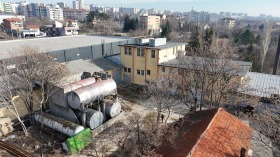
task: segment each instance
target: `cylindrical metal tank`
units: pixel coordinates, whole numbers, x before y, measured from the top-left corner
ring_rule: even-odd
[[[106,99],[104,100],[105,108],[105,112],[106,116],[113,117],[117,115],[121,112],[121,106],[119,102],[117,101],[115,101]]]
[[[101,125],[103,123],[104,119],[102,112],[95,110],[91,109],[87,109],[86,112],[86,123],[87,127],[91,128],[89,129],[94,129]]]
[[[92,84],[96,82],[96,79],[94,77],[91,77],[78,81],[71,83],[65,86],[64,87],[64,93],[67,93],[74,90],[79,88],[82,87]]]
[[[84,130],[84,127],[69,121],[63,119],[49,114],[48,113],[44,113],[43,116],[43,124],[61,133],[65,134],[69,136],[72,136]],[[41,123],[41,115],[38,113],[36,113],[35,116],[34,115],[36,121]]]
[[[117,87],[115,82],[113,79],[109,79],[107,80],[103,80],[99,82],[94,83],[87,86],[82,87],[77,89],[73,91],[68,93],[67,98],[69,104],[73,109],[77,109],[81,107],[81,104],[88,104],[103,97],[111,94],[115,91]]]

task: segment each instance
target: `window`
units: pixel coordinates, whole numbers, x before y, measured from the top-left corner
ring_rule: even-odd
[[[128,55],[131,55],[132,53],[132,48],[130,46],[128,49]]]
[[[137,56],[140,56],[140,48],[137,48]]]
[[[131,73],[131,68],[124,67],[124,72]]]
[[[151,58],[155,58],[155,50],[152,50],[151,53]]]
[[[127,55],[128,53],[128,48],[126,46],[124,49],[124,54]]]
[[[183,75],[183,69],[179,68],[178,71],[178,75]]]
[[[142,70],[141,71],[141,75],[144,75],[144,72],[146,71]]]
[[[137,69],[137,74],[140,75],[140,71],[141,70]]]
[[[141,49],[141,56],[144,57],[145,55],[145,49]]]
[[[151,70],[147,70],[147,75],[151,75]]]
[[[170,73],[174,74],[175,70],[175,69],[170,67]]]
[[[163,72],[165,72],[165,67],[162,67],[161,70]]]

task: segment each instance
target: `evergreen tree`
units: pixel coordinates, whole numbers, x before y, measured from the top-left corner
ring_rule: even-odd
[[[250,70],[255,71],[257,70],[256,60],[254,56],[254,52],[253,54],[254,50],[253,43],[250,43],[250,45],[247,49],[247,55],[244,61],[251,62],[252,62],[252,69]]]
[[[195,30],[192,34],[191,41],[189,43],[191,48],[193,48],[195,50],[199,50],[200,48],[200,40],[199,27],[197,26],[196,25]]]
[[[167,19],[166,24],[165,23],[162,27],[161,37],[166,37],[168,41],[169,39],[170,41],[170,35],[172,31],[172,28],[169,21]]]
[[[123,30],[124,32],[128,32],[129,31],[131,26],[130,25],[130,19],[128,15],[126,15],[124,19],[124,25]]]

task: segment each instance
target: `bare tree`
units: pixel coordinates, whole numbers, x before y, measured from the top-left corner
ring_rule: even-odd
[[[235,50],[229,46],[229,44],[217,39],[213,37],[214,33],[210,30],[205,31],[202,38],[199,32],[200,28],[196,28],[197,33],[194,33],[195,36],[191,42],[191,47],[187,49],[186,55],[180,54],[178,57],[177,62],[172,65],[179,69],[178,76],[178,80],[180,80],[180,87],[181,91],[179,94],[183,103],[184,103],[195,112],[199,106],[199,110],[202,110],[203,105],[209,108],[220,107],[220,104],[226,103],[230,97],[227,95],[231,94],[235,94],[237,89],[241,84],[241,78],[249,69],[251,64],[249,63],[234,61],[233,59],[236,57]]]
[[[33,122],[31,117],[33,112],[33,107],[35,103],[39,104],[40,108],[42,113],[43,108],[46,108],[46,104],[50,95],[55,91],[56,87],[55,85],[60,84],[63,80],[61,79],[67,75],[67,71],[65,67],[56,61],[54,59],[51,55],[42,51],[37,48],[32,47],[28,46],[24,46],[10,53],[12,58],[13,63],[12,65],[14,68],[13,75],[10,75],[12,82],[16,87],[15,94],[20,96],[23,100],[27,108],[29,115],[31,123]],[[5,67],[12,66],[10,65]]]
[[[154,80],[151,80],[147,81],[146,86],[146,87],[143,92],[145,95],[149,97],[156,109],[157,113],[157,122],[160,123],[161,115],[162,117],[163,112],[168,111],[168,114],[166,120],[166,122],[169,117],[171,108],[177,105],[176,100],[177,99],[175,99],[177,87],[177,82],[174,75],[172,74],[162,75],[161,77]]]
[[[119,144],[121,150],[121,154],[124,156],[132,157],[137,156],[151,156],[152,151],[163,142],[165,138],[164,136],[168,130],[166,125],[159,125],[156,120],[156,116],[153,111],[142,118],[139,114],[135,113],[133,113],[131,117],[129,119],[129,123],[124,126],[124,134],[125,136],[120,138],[119,142],[118,140],[118,146]]]
[[[14,114],[17,119],[20,123],[26,137],[28,134],[26,127],[21,118],[14,100],[16,97],[17,96],[15,90],[17,90],[16,86],[13,83],[13,77],[10,76],[13,75],[12,72],[9,67],[5,66],[6,65],[1,64],[0,72],[1,78],[1,87],[0,91],[1,107],[6,108],[13,114]]]

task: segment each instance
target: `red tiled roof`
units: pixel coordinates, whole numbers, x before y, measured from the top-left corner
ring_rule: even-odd
[[[247,125],[234,116],[227,112],[223,109],[214,109],[210,110],[197,112],[187,118],[190,119],[184,123],[185,130],[187,130],[183,135],[174,142],[174,148],[166,147],[164,144],[157,148],[155,152],[159,154],[163,155],[163,157],[184,157],[189,155],[192,157],[235,157],[239,157],[241,148],[245,148],[248,152],[252,133],[252,129]]]
[[[33,25],[27,25],[26,27],[30,29],[39,29],[40,27],[41,26]]]
[[[7,18],[3,20],[14,22],[21,22],[21,19],[17,18]]]
[[[76,20],[68,19],[67,22],[76,22]]]

